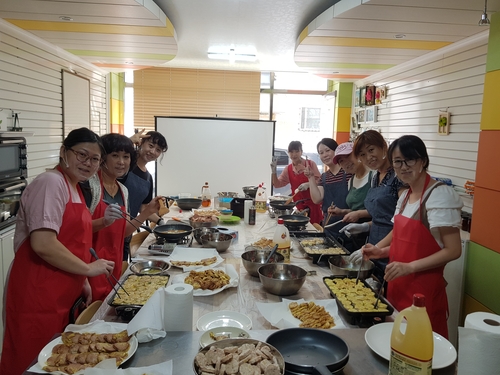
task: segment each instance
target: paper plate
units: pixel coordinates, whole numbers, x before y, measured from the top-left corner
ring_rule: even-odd
[[[244,330],[250,330],[252,327],[252,320],[246,315],[238,312],[232,311],[215,311],[204,315],[199,318],[197,322],[197,329],[200,331],[205,331],[213,329],[220,327],[235,327],[240,328]]]
[[[219,216],[218,217],[220,222],[222,222],[228,224],[238,224],[241,219],[240,217],[236,216],[221,215]]]
[[[365,340],[367,344],[373,351],[384,359],[389,360],[390,356],[390,343],[392,330],[394,323],[391,322],[377,324],[371,327],[365,332]],[[437,333],[433,332],[434,342],[434,349],[432,365],[432,370],[444,368],[454,363],[457,357],[457,352],[453,345],[446,339]],[[403,332],[407,324],[401,323],[402,330]]]
[[[250,338],[250,335],[244,330],[240,328],[236,327],[217,327],[212,329],[211,329],[204,332],[200,339],[200,346],[203,348],[208,345],[216,341],[211,336],[212,333],[215,336],[225,336],[230,339],[243,338]]]

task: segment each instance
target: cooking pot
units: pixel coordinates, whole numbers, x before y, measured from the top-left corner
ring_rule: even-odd
[[[279,218],[282,218],[285,225],[285,226],[289,226],[294,227],[303,226],[309,223],[310,219],[309,217],[301,215],[281,215],[283,216],[279,216]]]
[[[193,228],[192,226],[186,224],[176,223],[160,225],[152,229],[148,226],[142,224],[141,227],[149,232],[154,234],[156,238],[163,238],[170,242],[175,242],[188,235],[192,232]]]
[[[283,356],[285,360],[285,370],[296,373],[305,374],[313,374],[330,375],[343,369],[347,363],[349,358],[349,349],[345,341],[339,337],[325,330],[314,329],[310,328],[292,328],[288,329],[282,329],[272,334],[267,338],[266,342],[276,348]]]

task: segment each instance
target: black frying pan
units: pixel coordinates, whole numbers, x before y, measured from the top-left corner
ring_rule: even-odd
[[[193,227],[189,225],[180,223],[178,224],[168,224],[156,226],[153,230],[148,226],[142,225],[141,227],[149,232],[154,234],[157,238],[160,237],[172,242],[179,240],[184,237],[188,235],[193,231]]]
[[[291,209],[297,205],[299,203],[307,200],[310,198],[305,198],[307,199],[302,199],[297,201],[286,204],[286,201],[281,201],[277,200],[273,201],[270,201],[269,205],[273,208],[279,210],[284,210]]]
[[[300,215],[281,215],[283,216],[279,216],[279,218],[282,218],[285,225],[293,227],[302,226],[306,225],[310,220],[310,218],[306,216]]]
[[[303,374],[313,374],[330,375],[334,372],[339,371],[347,364],[349,357],[349,349],[345,341],[339,337],[324,330],[308,328],[293,328],[289,329],[283,329],[271,334],[265,341],[275,347],[282,355],[285,360],[285,370]]]

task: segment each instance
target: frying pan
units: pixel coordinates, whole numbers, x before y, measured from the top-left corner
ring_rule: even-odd
[[[299,203],[308,200],[308,198],[299,200],[292,202],[287,204],[286,201],[277,200],[273,201],[270,201],[269,205],[273,208],[275,209],[282,210],[291,209],[297,205]]]
[[[279,216],[279,218],[283,218],[284,224],[292,227],[303,226],[307,224],[310,220],[310,218],[302,215],[281,215],[283,216]]]
[[[192,232],[193,228],[192,226],[185,224],[177,223],[168,224],[156,226],[153,230],[149,226],[143,225],[140,227],[144,229],[151,233],[153,233],[157,237],[165,238],[166,240],[171,242],[176,241],[188,235]],[[174,231],[181,231],[177,233],[169,233],[169,231]]]
[[[266,342],[273,346],[282,354],[285,361],[285,369],[288,371],[303,374],[313,374],[330,375],[334,372],[342,370],[348,362],[349,356],[349,348],[343,339],[325,330],[314,329],[310,328],[291,328],[280,330],[272,334],[267,338]]]

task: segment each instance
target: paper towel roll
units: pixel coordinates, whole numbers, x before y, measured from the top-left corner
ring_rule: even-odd
[[[165,288],[165,299],[163,319],[164,319],[164,327],[166,331],[192,331],[193,327],[193,289],[192,285],[179,283],[181,284],[171,284]]]
[[[466,316],[464,327],[467,328],[471,328],[488,332],[500,335],[500,316],[495,314],[484,312],[475,312]]]

